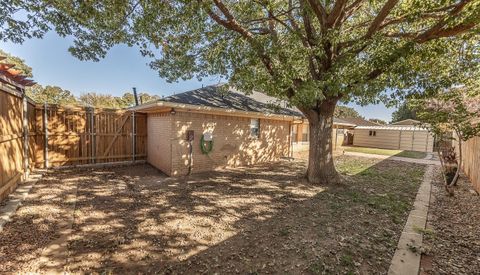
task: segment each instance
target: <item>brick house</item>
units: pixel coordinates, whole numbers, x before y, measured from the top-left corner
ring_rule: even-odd
[[[301,113],[284,105],[273,98],[260,93],[255,93],[249,96],[234,90],[224,93],[220,92],[218,86],[209,86],[204,88],[178,94],[132,108],[135,112],[147,113],[148,140],[147,145],[147,161],[154,166],[170,176],[178,176],[196,172],[209,171],[219,168],[249,165],[258,163],[275,161],[283,157],[291,157],[294,151],[306,149],[298,146],[292,138],[293,129],[304,122]],[[210,136],[212,141],[204,140]],[[189,142],[188,137],[194,139]],[[211,152],[204,152],[210,148]],[[204,145],[203,151],[200,144]]]

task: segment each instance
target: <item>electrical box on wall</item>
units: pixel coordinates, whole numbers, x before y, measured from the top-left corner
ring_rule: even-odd
[[[186,140],[189,141],[193,141],[194,139],[194,131],[192,130],[187,130],[186,135]]]
[[[213,140],[213,136],[212,133],[208,132],[207,132],[203,134],[203,137],[204,141],[211,141]]]

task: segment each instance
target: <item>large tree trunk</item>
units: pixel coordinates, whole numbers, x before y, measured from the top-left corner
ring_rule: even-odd
[[[333,116],[337,100],[329,100],[321,103],[318,108],[307,110],[302,110],[309,121],[310,126],[309,155],[307,175],[308,181],[315,184],[324,184],[337,183],[340,181],[340,177],[336,170],[334,165],[333,152],[332,132],[333,130]]]

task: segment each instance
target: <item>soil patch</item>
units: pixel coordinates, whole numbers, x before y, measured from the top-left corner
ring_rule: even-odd
[[[342,184],[333,186],[314,186],[304,181],[305,161],[288,161],[200,174],[185,178],[167,178],[149,165],[96,169],[76,169],[50,172],[35,188],[25,203],[0,235],[0,272],[42,271],[42,266],[36,260],[46,246],[59,237],[57,231],[59,222],[65,215],[74,214],[74,220],[71,235],[67,238],[68,256],[64,270],[73,272],[98,273],[162,273],[166,274],[203,273],[284,273],[383,274],[387,272],[401,232],[423,176],[424,166],[402,162],[342,156],[337,158],[336,165],[346,181]],[[77,196],[74,210],[64,201],[72,185],[77,187]]]
[[[423,274],[477,274],[480,270],[480,197],[474,192],[471,184],[464,175],[459,179],[458,184],[455,188],[453,197],[448,196],[443,186],[443,181],[439,172],[432,189],[435,199],[430,206],[427,229],[424,233],[424,256],[431,262],[423,265],[422,264]]]

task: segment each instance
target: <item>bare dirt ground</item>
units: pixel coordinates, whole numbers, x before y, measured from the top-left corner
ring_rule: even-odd
[[[304,161],[289,161],[194,175],[187,178],[167,178],[149,165],[98,169],[80,169],[52,171],[34,187],[30,196],[0,234],[0,272],[13,272],[46,271],[46,262],[54,260],[62,264],[57,271],[104,274],[147,273],[174,274],[203,273],[214,274],[247,273],[377,274],[385,274],[424,172],[423,165],[350,157],[338,157],[336,166],[346,180],[339,186],[316,186],[308,184],[303,177],[305,166]],[[47,247],[64,238],[65,253],[45,253]],[[62,229],[70,219],[72,231],[67,234]]]
[[[440,173],[435,180],[433,189],[435,199],[430,206],[427,229],[424,233],[425,240],[423,246],[422,264],[423,274],[480,274],[480,196],[473,192],[473,188],[467,178],[463,176],[460,178],[453,197],[448,196],[443,186],[443,181]]]

